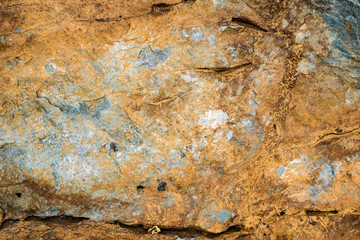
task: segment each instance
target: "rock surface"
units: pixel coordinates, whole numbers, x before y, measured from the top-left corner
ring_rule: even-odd
[[[330,218],[353,217],[360,213],[360,66],[360,2],[353,0],[263,1],[259,0],[237,1],[231,0],[135,1],[78,1],[5,0],[0,3],[0,191],[1,221],[26,218],[30,216],[47,217],[64,215],[105,222],[119,222],[128,225],[158,226],[171,229],[197,229],[212,233],[221,233],[234,226],[253,232],[258,239],[273,234],[271,224],[287,217],[310,219],[306,226],[311,227],[311,216],[317,216],[321,230],[285,231],[277,224],[286,237],[329,238]],[[355,229],[348,237],[357,236]]]

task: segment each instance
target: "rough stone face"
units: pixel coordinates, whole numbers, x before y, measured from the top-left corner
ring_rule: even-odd
[[[159,226],[163,228],[198,229],[213,233],[221,233],[234,226],[253,232],[258,239],[264,237],[263,224],[268,226],[267,236],[271,235],[271,224],[285,218],[307,219],[314,215],[326,217],[359,215],[360,201],[360,65],[360,3],[355,0],[262,1],[258,0],[239,1],[229,0],[165,1],[78,1],[5,0],[0,3],[0,192],[1,220],[24,219],[30,216],[47,217],[65,215],[107,222],[117,221],[129,225]],[[278,224],[277,229],[287,237],[326,238],[330,236],[314,230],[287,232]],[[317,218],[326,233],[332,224]]]

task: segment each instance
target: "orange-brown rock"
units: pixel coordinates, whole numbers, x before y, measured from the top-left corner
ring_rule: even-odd
[[[0,218],[5,227],[0,232],[7,236],[6,227],[31,229],[33,223],[36,238],[40,236],[43,223],[28,221],[6,225],[10,220],[46,217],[70,216],[89,219],[79,225],[73,224],[70,231],[80,227],[85,238],[89,228],[114,230],[113,222],[134,226],[158,226],[162,229],[194,229],[215,234],[223,233],[235,228],[255,238],[323,239],[336,238],[356,239],[358,235],[354,221],[358,222],[360,189],[360,69],[359,65],[360,3],[355,0],[262,1],[258,0],[130,1],[79,1],[4,0],[0,4]],[[59,238],[74,238],[74,232],[69,232]],[[345,219],[340,228],[332,226],[341,219]],[[283,228],[292,220],[297,227]],[[57,223],[56,232],[67,227]]]

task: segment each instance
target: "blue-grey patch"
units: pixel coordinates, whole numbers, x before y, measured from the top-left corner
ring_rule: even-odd
[[[305,74],[310,73],[312,72],[315,67],[315,66],[312,62],[308,61],[305,59],[303,59],[300,63],[298,69],[301,72]]]
[[[246,120],[242,121],[243,125],[245,126],[248,131],[252,131],[253,129],[254,120],[252,119],[244,119]]]
[[[213,0],[213,2],[216,7],[220,7],[223,8],[226,4],[228,1],[229,0]]]
[[[329,165],[330,164],[325,164],[321,166],[321,171],[318,180],[321,180],[321,183],[323,187],[327,189],[331,187],[332,185],[332,179],[335,178],[336,173],[335,172],[335,167],[333,164]]]
[[[26,180],[26,175],[24,174],[24,170],[26,163],[28,159],[26,150],[22,147],[18,146],[14,143],[10,143],[10,144],[7,143],[0,146],[0,169],[6,169],[8,177],[9,176],[10,176],[14,177],[16,182],[22,182]],[[1,175],[0,177],[0,181],[2,179]]]
[[[282,22],[282,27],[285,28],[287,27],[289,23],[287,23],[289,22],[285,20],[287,19],[283,19]]]
[[[186,32],[187,31],[183,29],[182,32],[183,36],[186,37],[190,37],[190,35]]]
[[[105,96],[105,97],[90,101],[85,101],[80,104],[80,111],[82,114],[96,116],[100,116],[101,112],[102,112],[110,108],[110,103],[109,99]]]
[[[61,103],[61,104],[55,106],[61,109],[61,111],[62,111],[69,114],[79,114],[81,112],[81,108],[80,106],[80,110],[78,106],[71,104],[65,104]]]
[[[225,223],[230,219],[232,215],[230,211],[226,210],[222,210],[220,211],[219,211],[217,215],[218,217],[218,221],[222,223]]]
[[[56,68],[53,64],[49,63],[51,64],[46,64],[44,67],[46,72],[50,73],[54,73],[56,70]]]
[[[104,72],[104,69],[102,65],[96,60],[97,61],[95,61],[90,62],[90,64],[97,72],[102,73]]]
[[[316,56],[316,54],[309,52],[307,52],[307,54],[311,60],[314,60]]]
[[[244,161],[240,164],[244,164],[251,159],[251,158],[255,153],[260,146],[262,141],[266,134],[265,133],[261,126],[257,121],[257,120],[251,117],[245,117],[237,126],[233,126],[236,128],[240,128],[241,129],[241,133],[237,135],[233,138],[237,145],[239,149],[246,154]]]
[[[310,36],[311,34],[309,31],[305,33],[301,32],[297,33],[296,36],[296,42],[302,42],[305,38]]]
[[[80,145],[74,146],[75,152],[76,150],[77,155],[84,158],[88,156],[92,146],[91,144],[86,144],[88,145]]]
[[[202,30],[199,30],[195,32],[191,35],[190,39],[195,40],[195,42],[201,41],[202,40],[203,34],[201,31]]]
[[[256,108],[260,105],[252,98],[249,99],[249,104],[250,104],[252,108]]]
[[[340,50],[340,51],[343,55],[345,57],[350,60],[351,60],[351,55],[344,47],[342,43],[339,39],[335,39],[331,41],[334,46],[338,49]]]
[[[216,33],[211,34],[208,38],[208,40],[210,44],[210,46],[214,45],[216,42],[215,37]]]
[[[338,38],[331,43],[348,59],[353,59],[360,60],[360,49],[359,45],[360,37],[360,5],[357,1],[349,0],[311,0],[310,2],[315,9],[322,13],[324,19],[329,26],[329,28]]]
[[[265,136],[265,133],[263,133],[259,138],[254,148],[252,148],[250,152],[248,154],[244,162],[245,163],[250,159],[259,147],[262,141]]]
[[[7,61],[4,65],[9,68],[12,69],[14,69],[16,65],[21,64],[19,63],[23,63],[23,61],[18,57],[16,57],[12,59]]]
[[[37,214],[37,216],[47,217],[50,216],[54,216],[58,215],[58,210],[55,208],[51,208],[50,210],[42,213]]]
[[[184,159],[186,155],[185,152],[181,151],[179,152],[175,150],[173,150],[169,152],[167,162],[169,167],[172,168],[180,168],[184,167],[187,163],[187,161],[188,160]]]
[[[203,223],[204,227],[209,228],[214,224],[215,224],[218,217],[218,213],[216,213],[216,210],[217,206],[213,204],[209,204],[201,213],[200,211],[200,216],[203,217]]]
[[[5,144],[2,146],[0,146],[0,159],[1,159],[5,160],[5,164],[12,165],[19,167],[23,165],[26,161],[27,159],[26,155],[26,151],[22,148],[14,144],[10,143],[11,144]]]
[[[347,63],[349,60],[343,56],[330,55],[325,58],[325,62],[329,64],[338,64],[340,62]]]
[[[310,193],[310,199],[313,200],[318,200],[317,198],[326,191],[332,188],[333,181],[336,175],[336,168],[334,164],[330,163],[328,159],[324,158],[320,158],[316,161],[315,168],[316,169],[320,168],[321,169],[318,177],[316,181],[316,184],[306,191]]]
[[[79,103],[64,103],[52,104],[54,105],[70,116],[71,116],[75,117],[80,114],[84,116],[85,117],[90,116],[96,118],[100,118],[102,112],[105,111],[109,109],[111,105],[109,100],[106,96],[101,98],[89,101],[83,101]]]
[[[286,167],[285,168],[282,164],[277,170],[278,176],[281,178],[284,173],[285,173]]]
[[[162,206],[168,208],[174,205],[173,204],[175,201],[176,203],[176,198],[173,194],[169,192],[168,194],[167,192],[167,195],[165,199],[163,199]]]
[[[130,161],[130,157],[125,153],[119,153],[117,156],[116,160],[115,162],[118,167],[119,165],[117,164],[122,164],[127,162]]]
[[[229,27],[227,26],[222,26],[217,30],[219,31],[223,31],[227,29]]]
[[[152,68],[156,66],[158,64],[166,61],[171,55],[172,51],[171,47],[169,47],[162,49],[153,49],[149,46],[146,46],[140,50],[138,57],[138,61],[136,65],[138,67]]]

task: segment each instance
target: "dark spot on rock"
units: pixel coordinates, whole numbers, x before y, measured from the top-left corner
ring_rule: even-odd
[[[167,183],[165,182],[160,182],[158,187],[157,190],[160,191],[165,191],[167,186]]]
[[[338,128],[334,130],[337,132],[335,133],[339,134],[343,133],[343,130]]]
[[[276,131],[277,127],[276,124],[273,124],[273,127]]]
[[[196,0],[185,0],[183,1],[185,5],[190,5],[196,2]]]
[[[308,223],[312,225],[317,225],[317,222],[312,221],[310,222]]]
[[[224,173],[223,168],[218,166],[214,166],[216,167],[212,167],[213,170],[221,175]],[[214,164],[213,162],[212,164]]]
[[[166,3],[160,3],[152,5],[151,10],[151,14],[155,16],[159,16],[165,14],[169,12],[171,8],[171,5],[170,5]]]
[[[112,142],[110,145],[110,147],[111,151],[116,152],[118,152],[118,148],[116,144],[117,143]]]
[[[138,191],[140,191],[144,189],[145,189],[145,187],[141,185],[139,185],[136,187]]]
[[[266,236],[266,233],[262,234],[265,236]]]
[[[56,233],[54,231],[50,231],[48,234],[48,235],[50,238],[55,237],[56,237]]]
[[[166,3],[157,3],[159,4],[154,4],[153,7],[158,8],[168,8],[170,5]]]
[[[352,177],[352,173],[348,171],[347,170],[346,174],[348,177]]]
[[[282,211],[280,212],[280,216],[282,216],[286,214],[284,213],[286,212]]]
[[[182,158],[186,157],[186,153],[182,151],[180,151],[180,157]]]
[[[111,20],[108,18],[98,18],[96,19],[95,20],[95,21],[100,22],[108,22]]]
[[[19,198],[23,195],[21,193],[15,193],[18,198]]]
[[[191,152],[193,150],[193,146],[192,145],[188,145],[187,147],[186,145],[186,151]]]

